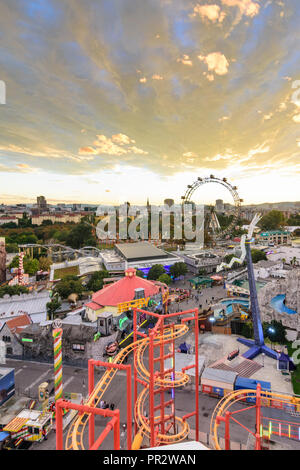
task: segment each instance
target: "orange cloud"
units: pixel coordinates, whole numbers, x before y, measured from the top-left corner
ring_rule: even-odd
[[[163,77],[157,74],[153,74],[155,75],[152,75],[152,79],[155,80],[163,80]]]
[[[222,4],[231,7],[237,6],[240,10],[240,13],[247,16],[252,17],[256,16],[259,13],[260,9],[260,5],[257,3],[251,0],[221,0]]]
[[[93,144],[94,146],[81,147],[79,150],[79,154],[84,155],[88,154],[97,155],[105,154],[115,156],[119,156],[131,153],[145,155],[149,153],[135,146],[129,146],[130,144],[134,144],[136,141],[124,134],[120,133],[114,135],[110,138],[103,135],[97,135],[97,140],[95,140]]]
[[[184,53],[183,58],[179,58],[178,57],[177,62],[183,63],[181,64],[192,66],[193,64],[193,62],[191,61],[189,56],[185,54]]]
[[[194,7],[194,14],[191,15],[196,17],[197,13],[201,18],[203,20],[207,19],[215,23],[217,22],[222,23],[226,15],[223,11],[222,13],[220,6],[213,4],[215,5],[199,5],[199,4]]]
[[[198,57],[200,61],[202,61],[207,64],[208,68],[209,71],[213,71],[218,75],[224,75],[228,73],[229,62],[227,61],[226,56],[219,52],[213,52],[215,53],[211,53],[206,56],[199,55]]]
[[[130,144],[131,143],[135,143],[135,140],[130,139],[127,135],[123,134],[119,133],[121,134],[112,135],[112,136],[111,140],[116,143],[122,145]]]

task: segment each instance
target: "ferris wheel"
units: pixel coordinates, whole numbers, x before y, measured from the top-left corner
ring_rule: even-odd
[[[227,178],[218,178],[213,175],[208,176],[210,177],[198,177],[196,181],[192,184],[188,185],[185,194],[181,197],[183,205],[192,202],[191,198],[195,191],[202,186],[206,184],[212,183],[216,183],[221,185],[227,189],[232,196],[233,204],[233,208],[232,212],[233,218],[229,226],[228,226],[223,230],[219,230],[213,235],[217,239],[221,239],[228,235],[236,225],[238,218],[239,220],[241,204],[244,200],[239,197],[239,195],[237,191],[237,187],[232,185],[228,182]]]

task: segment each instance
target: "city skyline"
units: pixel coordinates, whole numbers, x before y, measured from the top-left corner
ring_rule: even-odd
[[[10,0],[9,4],[0,4],[2,43],[0,80],[6,84],[6,104],[1,104],[0,148],[1,204],[32,203],[38,194],[43,194],[49,202],[120,204],[127,200],[144,205],[148,197],[154,205],[169,197],[179,202],[186,189],[198,176],[205,177],[212,173],[236,185],[245,205],[300,200],[299,178],[300,166],[300,119],[299,36],[298,29],[300,10],[296,0],[217,0],[213,1],[127,0],[73,2],[71,7],[66,0],[25,1]],[[215,193],[207,189],[199,198],[205,203],[225,198],[217,187]]]

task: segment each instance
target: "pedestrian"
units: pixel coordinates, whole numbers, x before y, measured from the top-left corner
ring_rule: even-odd
[[[102,399],[100,402],[100,408],[103,409],[104,409],[104,402]]]
[[[113,410],[114,410],[115,405],[112,403],[110,405],[110,409]]]

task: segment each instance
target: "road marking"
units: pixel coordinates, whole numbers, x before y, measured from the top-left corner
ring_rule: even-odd
[[[63,382],[63,388],[64,388],[75,378],[72,376],[65,382]]]
[[[16,376],[17,374],[23,371],[23,368],[22,368],[18,370],[17,370],[14,375]]]
[[[26,392],[35,385],[39,382],[42,383],[42,378],[49,374],[49,372],[53,370],[54,369],[50,368],[49,369],[37,378],[32,384],[25,388],[24,392]]]

